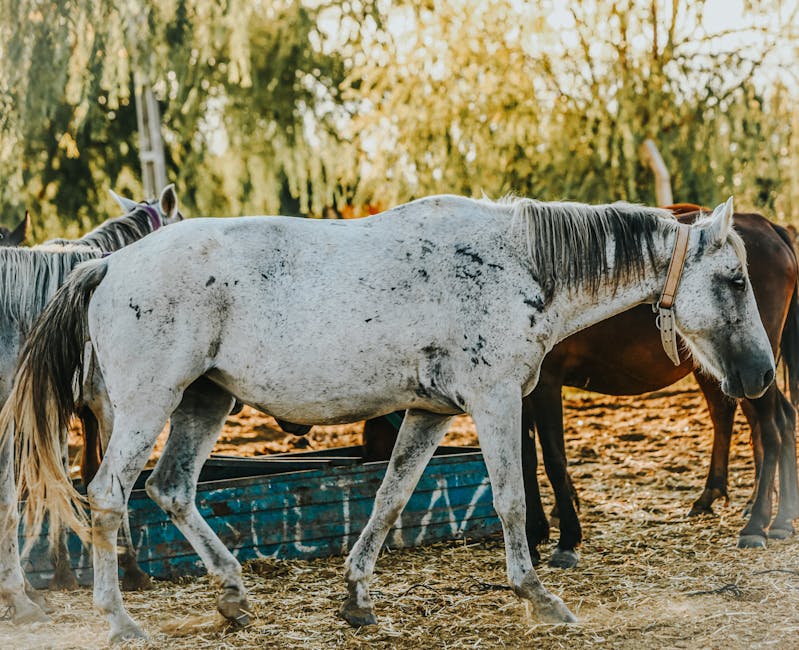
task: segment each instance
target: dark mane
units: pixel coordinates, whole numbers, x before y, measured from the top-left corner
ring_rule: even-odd
[[[549,301],[557,288],[573,289],[579,286],[596,295],[603,282],[609,279],[614,288],[625,282],[643,278],[647,267],[655,265],[654,246],[656,238],[667,236],[676,228],[677,223],[670,211],[620,202],[607,205],[592,205],[564,202],[544,203],[532,199],[505,199],[500,204],[510,210],[515,222],[525,230],[529,254],[536,278]],[[614,246],[609,257],[608,250],[611,240]],[[612,272],[608,265],[611,259],[613,263]]]
[[[142,207],[124,216],[108,220],[77,240],[55,239],[45,243],[48,244],[84,248],[89,248],[105,252],[113,252],[142,238],[154,230],[150,214]],[[159,215],[159,225],[162,223]]]

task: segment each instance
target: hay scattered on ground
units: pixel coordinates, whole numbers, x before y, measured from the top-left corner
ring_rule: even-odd
[[[739,420],[732,450],[729,508],[716,507],[718,515],[691,519],[684,516],[704,482],[711,440],[710,424],[699,393],[692,389],[633,398],[616,398],[570,393],[567,402],[571,470],[582,499],[585,537],[579,569],[566,571],[544,567],[538,572],[547,588],[562,596],[581,620],[578,626],[537,625],[523,604],[506,588],[504,552],[499,538],[473,543],[459,541],[381,554],[373,587],[379,627],[352,631],[336,614],[343,597],[343,558],[297,561],[261,560],[244,567],[254,613],[251,627],[232,631],[214,613],[214,594],[206,578],[159,584],[154,591],[124,595],[129,609],[150,635],[152,641],[128,646],[148,648],[416,648],[517,647],[568,648],[595,646],[618,648],[796,648],[799,631],[799,540],[771,541],[767,551],[735,549],[742,508],[752,489],[751,453],[743,420]],[[92,610],[90,590],[49,596],[57,611],[54,623],[23,631],[0,623],[0,647],[103,648],[107,628],[101,615]]]

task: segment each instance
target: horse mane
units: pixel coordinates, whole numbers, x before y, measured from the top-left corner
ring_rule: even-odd
[[[77,240],[56,239],[46,242],[46,244],[62,246],[72,249],[80,248],[111,252],[118,250],[134,242],[153,232],[152,222],[150,216],[144,208],[136,208],[132,212],[120,217],[107,220]]]
[[[0,248],[0,313],[18,326],[23,333],[27,331],[75,266],[82,262],[102,256],[102,251],[87,249],[65,249],[45,245],[35,248]]]
[[[654,250],[655,238],[665,236],[674,231],[678,223],[669,211],[621,202],[605,205],[592,205],[568,202],[544,202],[523,198],[507,197],[494,204],[509,210],[514,222],[523,228],[534,275],[543,290],[547,301],[551,300],[556,288],[584,287],[593,295],[597,295],[604,278],[610,273],[610,282],[615,290],[624,282],[643,278],[647,265],[656,266]],[[609,268],[608,244],[613,240],[613,269]]]

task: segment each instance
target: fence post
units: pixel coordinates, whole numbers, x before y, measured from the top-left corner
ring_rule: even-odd
[[[641,157],[645,160],[653,171],[655,178],[656,201],[659,206],[673,205],[673,198],[670,180],[670,175],[661,155],[654,141],[650,139],[646,139],[642,144],[640,150]]]
[[[151,200],[157,198],[158,194],[167,184],[165,158],[160,126],[160,114],[157,102],[149,83],[137,83],[135,99],[139,138],[139,153],[141,164],[143,185],[146,198]]]

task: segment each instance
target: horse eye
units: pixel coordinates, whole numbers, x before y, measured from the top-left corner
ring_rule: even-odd
[[[741,276],[736,276],[731,278],[730,278],[729,282],[734,288],[739,289],[744,289],[746,285],[745,277]]]

